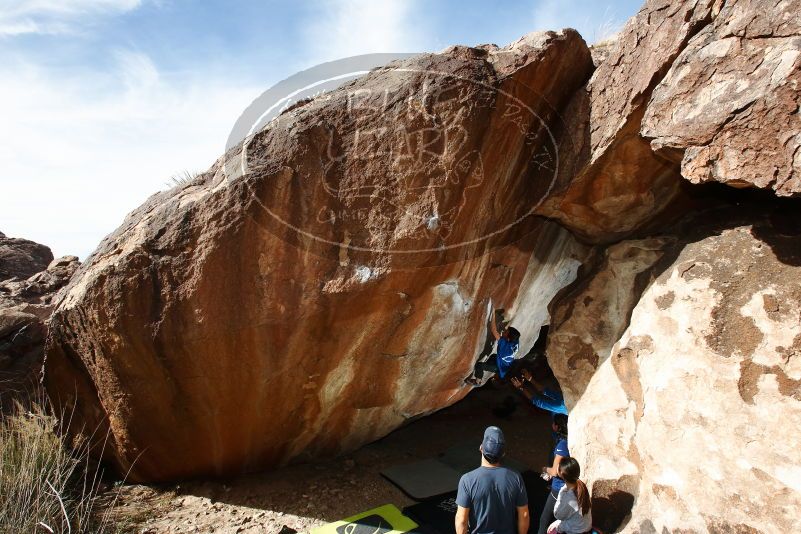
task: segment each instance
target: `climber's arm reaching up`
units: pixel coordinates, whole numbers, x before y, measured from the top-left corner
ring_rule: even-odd
[[[491,332],[496,341],[501,337],[500,333],[498,331],[496,322],[497,318],[497,313],[493,311],[492,318],[492,319],[490,323]]]

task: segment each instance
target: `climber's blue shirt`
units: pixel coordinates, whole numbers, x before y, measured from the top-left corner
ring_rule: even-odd
[[[531,401],[532,405],[550,412],[568,415],[568,413],[563,396],[560,392],[545,388],[541,394],[535,393]]]
[[[511,366],[519,349],[519,342],[516,341],[512,342],[501,336],[497,343],[497,361],[498,373],[501,378],[504,378]]]

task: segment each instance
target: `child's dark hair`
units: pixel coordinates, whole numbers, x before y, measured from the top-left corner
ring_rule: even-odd
[[[556,433],[563,439],[567,439],[568,435],[568,416],[564,414],[555,414],[553,418],[553,422],[556,426]]]
[[[580,466],[577,460],[572,457],[561,458],[559,466],[559,475],[565,482],[577,485],[575,490],[580,510],[582,515],[586,515],[591,510],[591,501],[588,489],[584,483],[579,479],[580,473]]]

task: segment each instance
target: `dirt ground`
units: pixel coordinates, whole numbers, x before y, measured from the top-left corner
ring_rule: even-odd
[[[381,469],[435,456],[453,445],[474,441],[476,448],[476,467],[480,462],[479,448],[485,426],[498,425],[506,434],[508,455],[536,469],[546,464],[551,443],[550,415],[527,405],[511,388],[488,386],[474,391],[464,400],[449,408],[414,422],[349,455],[316,463],[293,465],[272,471],[225,480],[188,482],[175,485],[154,487],[131,485],[120,488],[115,516],[131,524],[131,531],[142,534],[181,533],[277,533],[306,532],[316,527],[390,502],[401,508],[414,502],[380,475]],[[493,412],[509,395],[517,398],[517,409],[503,417]]]

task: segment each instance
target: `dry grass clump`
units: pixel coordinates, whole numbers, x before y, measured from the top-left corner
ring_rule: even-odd
[[[203,176],[203,172],[183,170],[170,177],[165,183],[169,189],[179,188],[179,189],[194,183],[199,178]]]
[[[101,511],[98,502],[99,472],[96,466],[92,467],[88,454],[88,446],[80,446],[73,450],[67,449],[56,432],[57,419],[46,413],[39,403],[28,403],[28,410],[18,403],[10,414],[0,415],[0,531],[6,534],[57,533],[92,533],[99,534],[112,532],[107,520],[107,513],[112,506]]]

